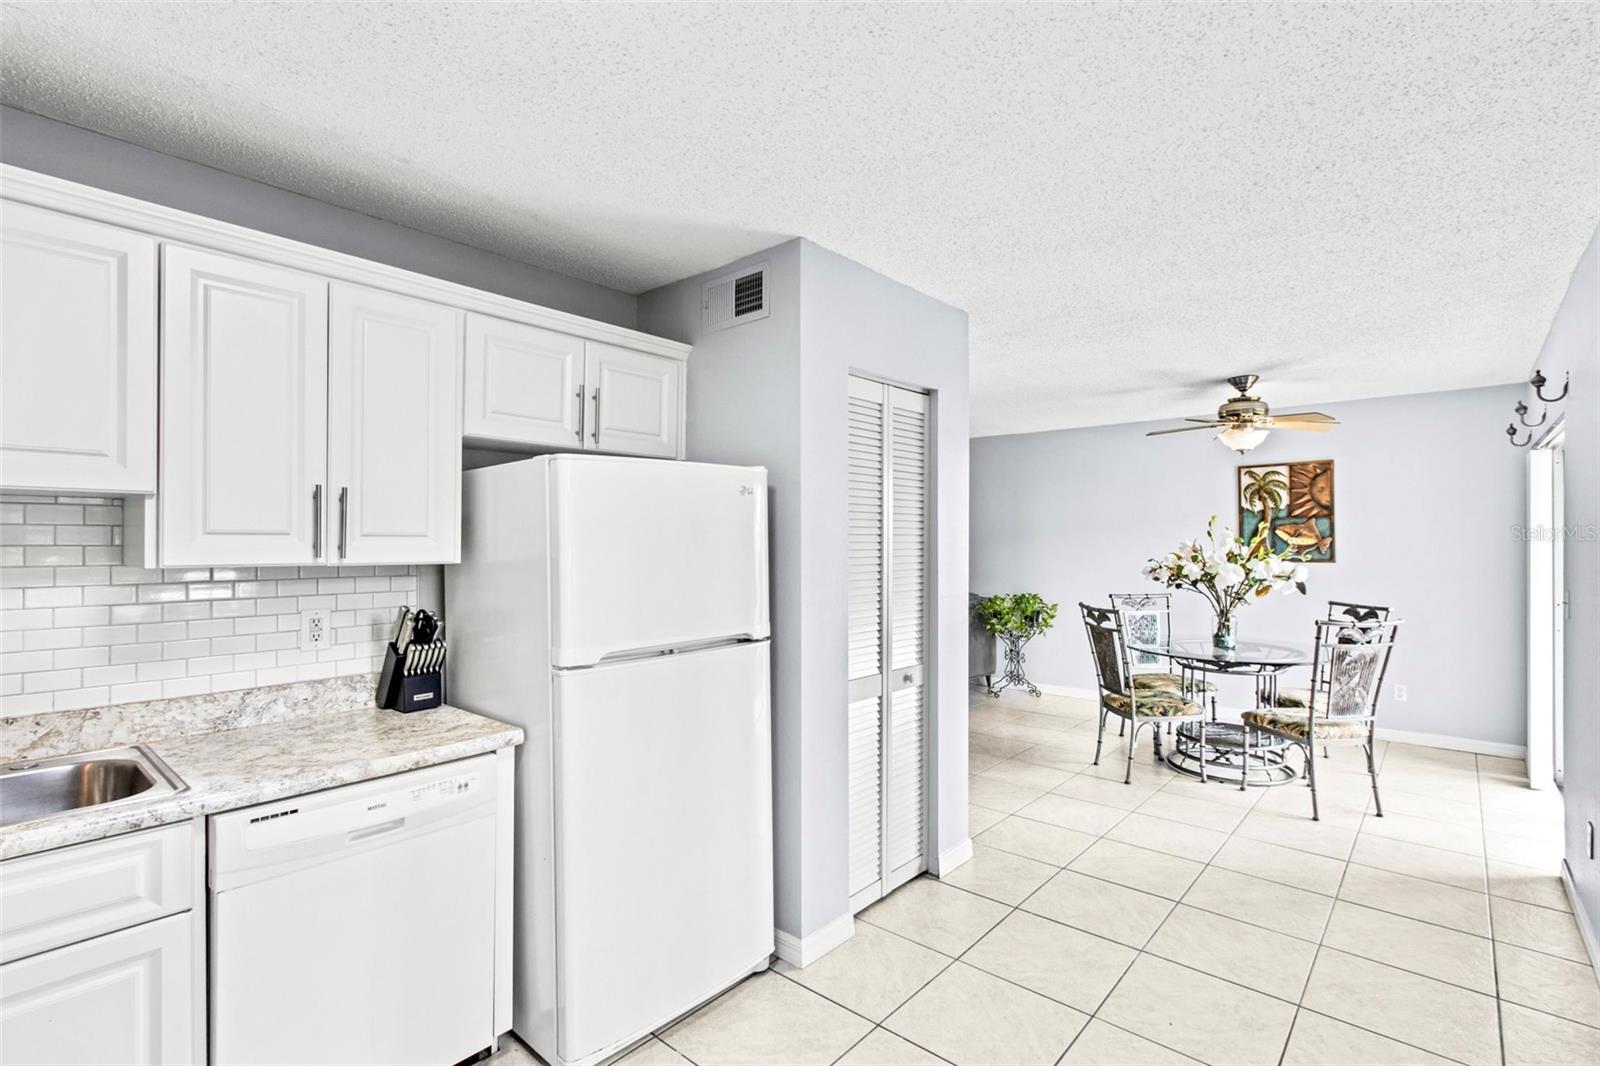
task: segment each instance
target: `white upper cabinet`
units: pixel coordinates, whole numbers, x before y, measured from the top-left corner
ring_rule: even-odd
[[[312,564],[326,559],[328,286],[324,278],[191,248],[167,245],[163,248],[161,397],[160,564],[167,566],[218,564]]]
[[[460,524],[462,312],[392,293],[335,283],[331,291],[328,395],[329,449],[330,563],[442,563],[459,561]]]
[[[683,361],[588,340],[585,346],[585,381],[589,402],[585,447],[605,452],[674,458],[680,454],[683,401],[682,387],[684,366]]]
[[[149,237],[71,216],[8,201],[0,212],[0,488],[58,492],[153,493],[156,487],[156,242]]]
[[[582,386],[584,341],[578,337],[482,315],[467,314],[464,431],[467,438],[486,443],[499,442],[572,448],[581,447],[584,404]]]

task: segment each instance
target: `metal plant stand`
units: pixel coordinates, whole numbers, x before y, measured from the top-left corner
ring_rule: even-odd
[[[1025,660],[1024,647],[1032,637],[1002,634],[1000,638],[1004,646],[1004,669],[998,684],[990,683],[987,694],[996,698],[1008,687],[1022,687],[1032,696],[1037,697],[1041,696],[1041,690],[1026,677],[1024,664]]]

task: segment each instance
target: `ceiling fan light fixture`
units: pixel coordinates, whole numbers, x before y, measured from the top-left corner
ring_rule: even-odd
[[[1248,425],[1236,425],[1227,427],[1218,432],[1215,439],[1242,455],[1262,443],[1270,433],[1270,429]]]

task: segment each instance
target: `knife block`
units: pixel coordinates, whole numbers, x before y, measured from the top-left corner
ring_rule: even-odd
[[[398,703],[394,709],[403,713],[434,708],[440,706],[443,701],[443,669],[412,675],[402,675]]]
[[[376,696],[377,705],[381,708],[395,710],[403,713],[434,708],[442,705],[444,668],[442,663],[438,669],[418,674],[405,674],[404,660],[391,640],[387,645]]]

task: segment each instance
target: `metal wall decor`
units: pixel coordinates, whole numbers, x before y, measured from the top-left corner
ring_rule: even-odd
[[[1558,402],[1565,398],[1570,387],[1570,372],[1565,376],[1561,393],[1554,397],[1546,397],[1543,393],[1544,386],[1549,382],[1537,368],[1529,383],[1534,388],[1538,398],[1547,403]]]
[[[1565,375],[1561,390],[1556,396],[1545,396],[1544,389],[1550,382],[1537,367],[1528,383],[1533,389],[1537,397],[1546,405],[1542,410],[1538,421],[1530,422],[1527,418],[1530,408],[1525,402],[1519,401],[1513,409],[1522,427],[1529,430],[1522,440],[1518,440],[1518,422],[1508,423],[1506,431],[1510,445],[1520,448],[1528,447],[1533,439],[1532,429],[1544,425],[1549,416],[1549,405],[1564,400],[1568,394],[1570,387],[1570,371]]]

